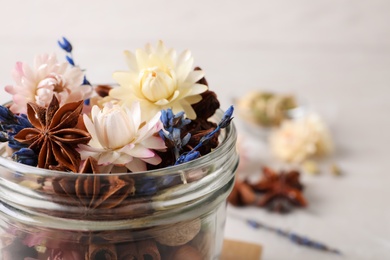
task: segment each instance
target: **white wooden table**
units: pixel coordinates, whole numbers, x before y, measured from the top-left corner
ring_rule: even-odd
[[[177,0],[163,1],[48,1],[39,0],[35,1],[1,1],[2,6],[0,38],[0,81],[2,86],[12,83],[11,70],[17,60],[31,62],[36,53],[57,52],[61,57],[62,53],[56,46],[56,39],[66,35],[74,45],[76,62],[86,69],[90,80],[95,83],[112,82],[111,75],[113,71],[127,68],[121,50],[141,47],[146,43],[163,39],[167,45],[180,50],[191,49],[195,58],[195,63],[205,69],[210,88],[218,92],[223,108],[227,108],[234,97],[238,97],[250,90],[261,89],[294,93],[308,102],[311,108],[323,115],[330,125],[337,149],[334,159],[346,173],[339,179],[328,174],[317,176],[304,176],[303,181],[306,186],[305,194],[310,204],[308,209],[295,211],[288,215],[272,214],[260,209],[250,208],[239,210],[229,207],[228,211],[254,218],[279,227],[293,230],[339,248],[345,253],[345,259],[390,259],[390,159],[389,155],[390,133],[390,2],[385,0],[351,0],[347,1],[331,0],[221,1],[181,1]],[[228,216],[225,237],[260,243],[264,246],[264,259],[331,259],[331,255],[296,246],[286,240],[266,231],[253,231],[242,222]],[[253,139],[249,153],[254,157],[265,148],[261,140]],[[0,89],[0,103],[8,101],[11,97]],[[258,158],[259,163],[267,164],[267,157],[261,153]],[[243,129],[240,120],[235,120],[239,130]],[[256,164],[253,171],[260,171]]]

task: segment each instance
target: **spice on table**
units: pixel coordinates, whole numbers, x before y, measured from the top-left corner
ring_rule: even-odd
[[[251,205],[255,203],[256,199],[256,195],[254,191],[249,184],[243,181],[236,179],[233,189],[229,196],[228,195],[228,200],[232,205],[237,206],[242,206]]]
[[[303,189],[303,185],[300,183],[299,176],[299,172],[294,170],[286,172],[277,173],[269,168],[263,168],[263,176],[258,183],[252,184],[251,187],[255,190],[263,193],[258,203],[259,206],[268,208],[269,210],[278,212],[283,213],[288,213],[294,206],[303,207],[307,206],[307,202],[302,193]]]
[[[303,195],[303,186],[299,180],[300,172],[293,170],[287,172],[283,172],[278,173],[269,168],[265,167],[263,170],[263,176],[257,183],[250,183],[246,181],[241,181],[236,179],[235,185],[231,193],[228,198],[228,200],[231,204],[236,206],[255,205],[268,208],[269,210],[281,213],[287,213],[292,210],[294,206],[303,207],[307,206],[307,202]]]

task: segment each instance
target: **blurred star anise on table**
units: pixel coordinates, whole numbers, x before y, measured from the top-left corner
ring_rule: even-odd
[[[233,205],[235,206],[239,206],[252,205],[256,200],[256,195],[255,193],[248,183],[238,180],[236,180],[232,191],[228,197],[228,201]]]
[[[255,205],[269,209],[269,210],[281,213],[288,213],[295,207],[303,207],[307,206],[307,202],[302,193],[303,191],[303,186],[300,182],[299,177],[299,172],[294,170],[278,173],[269,168],[265,167],[263,170],[263,176],[257,183],[251,183],[244,181],[236,180],[234,187],[228,199],[231,204],[237,206]]]
[[[303,186],[300,182],[299,178],[300,172],[293,170],[287,172],[283,172],[277,173],[269,168],[265,167],[263,170],[263,178],[259,182],[254,184],[249,184],[254,190],[263,193],[258,202],[257,203],[259,206],[268,208],[269,210],[274,211],[281,213],[287,213],[292,210],[293,206],[302,207],[307,206],[307,202],[302,193],[303,191]]]

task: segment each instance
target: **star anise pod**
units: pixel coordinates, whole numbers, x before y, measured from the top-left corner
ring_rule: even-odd
[[[26,128],[20,131],[15,137],[17,141],[24,144],[28,144],[30,149],[34,150],[38,155],[38,167],[49,169],[53,169],[70,170],[74,172],[78,172],[80,161],[80,154],[75,150],[78,144],[87,144],[91,138],[89,133],[76,127],[79,122],[79,116],[83,107],[83,101],[68,103],[60,107],[57,98],[53,95],[52,101],[47,108],[38,105],[30,102],[27,105],[27,113],[28,119],[35,128]]]
[[[228,200],[232,205],[237,206],[244,206],[253,204],[256,200],[256,195],[254,191],[250,186],[248,183],[236,179],[233,189],[228,197]]]
[[[263,171],[263,175],[261,179],[255,184],[250,185],[257,191],[261,192],[266,191],[272,189],[272,186],[279,182],[280,182],[281,177],[283,178],[283,182],[287,183],[286,184],[299,190],[303,190],[303,186],[300,182],[299,178],[300,174],[297,170],[292,170],[286,173],[283,173],[279,174],[273,170],[267,167],[264,167],[262,171]]]
[[[74,176],[68,177],[69,176],[54,179],[52,184],[55,193],[72,198],[77,204],[81,204],[82,206],[90,209],[103,208],[107,209],[114,208],[121,204],[127,197],[134,194],[135,190],[133,179],[125,177],[120,178],[117,176],[110,175],[104,176],[99,176],[100,173],[97,165],[97,161],[90,156],[85,162],[81,170],[80,175],[74,178]],[[92,174],[85,174],[87,173],[94,173]]]
[[[258,183],[249,185],[256,191],[265,193],[259,198],[258,205],[262,207],[267,207],[268,209],[282,213],[286,213],[290,211],[294,206],[299,206],[303,207],[307,206],[307,202],[302,193],[303,187],[299,180],[299,172],[293,171],[277,173],[268,168],[263,168],[263,177]]]

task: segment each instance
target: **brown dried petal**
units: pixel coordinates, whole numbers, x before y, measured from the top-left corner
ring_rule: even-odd
[[[52,144],[52,152],[54,155],[57,161],[60,165],[63,165],[70,169],[71,171],[76,172],[78,171],[80,162],[80,154],[76,152],[75,152],[74,148],[73,148],[66,144],[55,141]]]
[[[52,127],[49,125],[53,123],[53,120],[52,120],[55,114],[57,113],[60,106],[59,107],[59,102],[55,95],[53,95],[52,99],[47,109],[46,110],[46,120],[45,124],[46,128],[48,125],[51,129]],[[55,125],[59,124],[58,123],[57,121]]]
[[[112,88],[111,86],[107,85],[98,85],[97,87],[96,85],[95,91],[99,96],[104,97],[108,96],[110,91]]]
[[[52,132],[52,138],[56,141],[61,142],[59,143],[74,144],[87,144],[91,138],[89,134],[85,131],[78,129],[66,128],[68,129],[62,129]]]
[[[63,128],[72,128],[76,126],[78,122],[78,119],[83,107],[83,101],[81,100],[82,101],[64,104],[63,106],[58,109],[50,123],[49,128],[55,130]],[[50,107],[47,109],[50,110]]]
[[[93,206],[95,208],[99,207],[100,208],[113,208],[120,204],[131,192],[133,188],[124,181],[118,178],[112,178],[110,175],[110,182],[107,186],[103,188],[103,191],[99,198]]]
[[[43,107],[41,107],[36,104],[32,103],[28,103],[27,106],[27,113],[28,119],[33,126],[38,129],[42,130],[45,128],[46,118],[46,109]]]
[[[39,139],[41,131],[35,128],[24,128],[15,135],[14,138],[17,141],[24,144],[31,144],[38,140]]]

